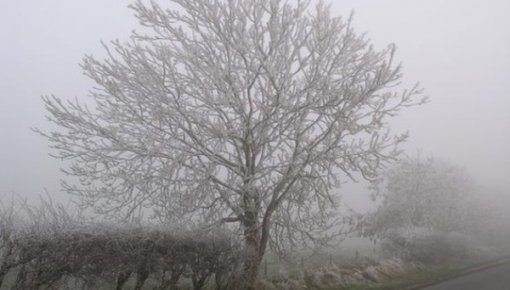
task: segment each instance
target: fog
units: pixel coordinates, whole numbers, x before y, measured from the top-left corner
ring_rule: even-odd
[[[411,0],[334,0],[331,9],[332,14],[347,18],[353,13],[353,26],[356,33],[365,33],[377,50],[384,48],[391,43],[397,44],[396,60],[403,64],[403,79],[398,88],[408,88],[418,82],[429,100],[426,104],[405,109],[389,122],[394,133],[410,132],[408,140],[400,146],[406,156],[420,160],[432,157],[453,166],[453,171],[466,172],[476,185],[476,199],[485,209],[490,208],[495,214],[487,220],[485,236],[502,229],[510,231],[510,226],[507,222],[510,209],[510,19],[510,2],[503,0],[480,1],[476,0],[425,1]],[[107,56],[101,41],[108,43],[113,40],[127,41],[133,30],[141,29],[126,1],[107,1],[21,0],[0,2],[0,11],[4,12],[0,22],[0,34],[2,41],[0,48],[0,202],[6,204],[13,199],[25,198],[29,202],[37,203],[41,195],[65,205],[72,198],[61,190],[60,181],[66,177],[61,171],[62,161],[49,155],[53,153],[46,138],[34,132],[34,127],[47,133],[57,127],[48,121],[42,97],[51,95],[84,103],[90,102],[89,93],[95,84],[84,75],[79,65],[85,55],[92,55],[101,60]],[[368,183],[358,176],[358,182],[341,175],[342,186],[338,191],[347,205],[358,212],[366,212],[374,209],[381,201],[373,203]],[[105,229],[106,235],[131,233],[131,228]],[[85,231],[95,231],[93,226]]]
[[[406,110],[392,121],[395,131],[410,131],[410,139],[401,147],[409,154],[433,155],[464,167],[485,187],[501,189],[510,187],[510,70],[510,21],[507,15],[510,5],[507,1],[482,2],[478,1],[401,1],[335,1],[332,13],[346,17],[354,10],[354,26],[357,32],[365,32],[376,46],[382,47],[392,42],[397,45],[397,59],[403,63],[405,86],[419,81],[430,101],[427,105]],[[119,2],[90,1],[77,3],[53,0],[49,1],[9,1],[0,3],[1,11],[9,11],[1,20],[0,30],[3,41],[0,57],[1,98],[0,103],[1,132],[0,153],[0,196],[4,200],[16,195],[34,199],[47,191],[57,200],[65,201],[69,197],[60,191],[59,181],[63,176],[59,170],[61,162],[48,156],[50,150],[45,139],[30,130],[35,127],[43,129],[50,128],[40,95],[54,94],[60,97],[85,99],[93,83],[83,75],[78,65],[85,53],[104,57],[105,53],[100,41],[127,40],[133,28],[140,28],[127,4]],[[355,208],[366,208],[369,203],[366,185],[349,183],[340,190]]]
[[[382,47],[390,42],[397,45],[397,59],[404,64],[404,81],[410,84],[419,81],[430,99],[430,104],[408,110],[392,120],[396,132],[409,130],[410,137],[403,147],[409,155],[419,152],[440,157],[463,166],[482,184],[489,187],[506,188],[510,187],[510,72],[510,20],[507,16],[510,6],[507,1],[413,1],[334,1],[333,13],[346,17],[354,10],[354,27],[359,32],[366,32],[376,45]],[[44,129],[49,127],[40,95],[54,94],[60,97],[85,99],[92,82],[83,76],[78,65],[84,54],[105,55],[100,41],[126,40],[138,24],[125,3],[118,1],[98,1],[74,2],[53,0],[41,2],[24,0],[20,1],[2,1],[0,9],[6,12],[1,21],[2,47],[0,51],[0,129],[0,165],[0,189],[2,200],[14,194],[34,198],[48,190],[55,197],[66,199],[66,194],[60,193],[59,179],[63,177],[59,171],[60,161],[48,157],[49,149],[46,140],[29,129],[35,127]],[[353,203],[364,203],[366,199],[353,199]],[[347,194],[353,190],[346,189]]]

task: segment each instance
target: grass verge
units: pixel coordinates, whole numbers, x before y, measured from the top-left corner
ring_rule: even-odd
[[[409,273],[398,278],[394,278],[383,282],[363,285],[351,285],[343,289],[354,290],[385,290],[408,289],[413,289],[421,285],[426,285],[445,280],[455,277],[473,269],[482,268],[496,262],[492,261],[468,260],[470,261],[454,261],[441,265],[430,266],[420,270]]]

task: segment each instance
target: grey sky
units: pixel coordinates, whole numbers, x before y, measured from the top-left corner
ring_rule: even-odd
[[[428,105],[406,111],[394,121],[395,128],[401,131],[410,130],[411,138],[404,147],[411,155],[421,148],[424,154],[432,154],[464,166],[483,184],[510,187],[510,0],[475,0],[351,0],[334,2],[333,13],[347,17],[351,10],[355,10],[354,25],[359,32],[367,32],[378,48],[393,41],[398,46],[397,57],[404,64],[404,78],[407,85],[420,81],[431,101]],[[111,0],[70,1],[66,0],[19,0],[0,2],[0,36],[2,40],[0,50],[0,199],[6,199],[14,193],[30,197],[43,193],[44,187],[59,197],[60,161],[48,158],[49,149],[46,140],[30,131],[30,127],[49,128],[40,96],[48,94],[83,99],[92,83],[82,75],[78,64],[84,54],[105,55],[99,40],[127,39],[132,29],[139,28],[127,5],[129,1]]]

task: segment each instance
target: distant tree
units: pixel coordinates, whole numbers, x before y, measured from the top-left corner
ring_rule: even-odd
[[[340,171],[351,177],[357,172],[367,179],[373,178],[380,165],[398,155],[396,145],[406,139],[406,134],[393,136],[386,121],[402,109],[422,102],[418,86],[396,93],[393,88],[401,81],[400,65],[394,65],[394,45],[376,52],[365,37],[354,33],[350,20],[330,16],[330,7],[319,1],[313,10],[308,1],[251,0],[247,1],[197,0],[172,0],[177,10],[165,9],[153,2],[148,6],[139,1],[131,6],[147,33],[133,33],[132,40],[124,44],[117,41],[106,47],[108,58],[102,61],[86,55],[82,65],[85,74],[97,83],[91,95],[96,108],[50,96],[43,98],[51,120],[59,127],[58,131],[44,134],[57,152],[56,157],[72,161],[64,172],[79,179],[80,185],[64,183],[64,189],[101,213],[121,214],[129,218],[144,208],[151,208],[157,218],[180,218],[190,221],[199,219],[214,223],[232,222],[237,224],[250,256],[244,264],[244,281],[252,285],[268,243],[275,248],[283,248],[282,243],[323,242],[328,235],[323,232],[333,224],[337,201],[334,189],[339,186]]]
[[[379,186],[378,190],[383,197],[382,203],[374,213],[372,219],[376,230],[382,231],[386,229],[405,228],[425,228],[434,232],[469,231],[479,219],[480,212],[476,201],[477,187],[472,178],[463,169],[443,161],[432,158],[425,159],[415,158],[404,158],[387,172]]]
[[[432,262],[446,258],[450,255],[458,255],[465,254],[465,247],[458,234],[466,235],[474,233],[483,220],[486,214],[477,197],[478,189],[472,178],[463,169],[437,159],[404,158],[384,174],[376,186],[377,194],[382,195],[382,202],[376,210],[367,216],[364,230],[369,235],[383,239],[383,249],[392,254],[403,255],[410,259]]]

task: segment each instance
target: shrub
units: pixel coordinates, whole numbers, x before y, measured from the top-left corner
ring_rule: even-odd
[[[202,289],[213,276],[217,276],[216,281],[220,281],[224,284],[229,282],[229,274],[239,257],[234,250],[232,240],[225,235],[219,234],[185,233],[160,229],[98,225],[65,230],[60,229],[41,231],[29,231],[19,238],[16,246],[19,253],[18,260],[22,266],[18,270],[16,281],[14,287],[18,289],[38,289],[52,287],[65,280],[71,278],[93,288],[100,281],[116,284],[116,289],[122,289],[125,283],[133,276],[135,281],[135,289],[141,289],[149,278],[159,282],[159,289],[174,289],[182,277],[190,278],[194,289]]]
[[[385,256],[395,256],[409,262],[414,262],[427,264],[440,263],[453,259],[466,257],[468,254],[468,248],[462,236],[457,234],[432,232],[426,231],[417,231],[404,233],[395,231],[392,235],[388,235],[382,242],[381,248]]]

